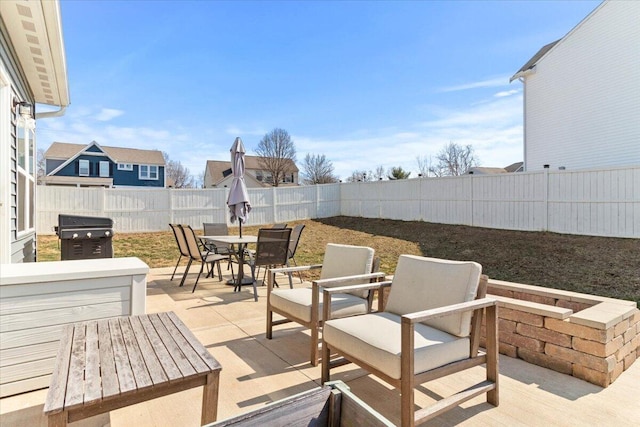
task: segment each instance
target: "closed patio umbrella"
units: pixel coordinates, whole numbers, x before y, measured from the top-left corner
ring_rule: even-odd
[[[237,137],[234,142],[231,148],[231,160],[233,179],[230,188],[227,204],[229,208],[231,216],[230,220],[232,224],[238,219],[240,237],[242,237],[242,224],[246,222],[251,208],[249,200],[248,193],[244,179],[245,167],[245,149],[240,137]]]

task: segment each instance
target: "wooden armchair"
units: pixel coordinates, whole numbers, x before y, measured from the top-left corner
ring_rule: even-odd
[[[310,361],[313,366],[317,366],[319,357],[319,332],[322,325],[323,301],[322,289],[327,287],[360,284],[383,279],[385,274],[379,271],[379,260],[374,258],[374,250],[368,247],[332,244],[327,244],[323,264],[280,268],[269,270],[267,284],[267,312],[266,335],[267,339],[272,339],[274,325],[292,322],[296,322],[310,329],[311,333],[310,348]],[[373,297],[373,293],[366,289],[344,291],[332,295],[333,317],[342,317],[371,312]],[[313,282],[311,287],[293,287],[290,281],[291,289],[274,289],[275,277],[276,273],[285,274],[309,270],[321,268],[320,279]],[[284,319],[273,321],[273,313],[281,315]]]
[[[406,255],[401,255],[399,260],[386,306],[383,312],[331,320],[331,294],[343,291],[340,287],[324,289],[324,315],[326,319],[323,328],[322,383],[329,381],[331,368],[351,361],[401,390],[401,426],[406,427],[422,423],[478,395],[486,393],[488,403],[498,406],[497,301],[486,297],[487,276],[481,275],[481,266],[473,262],[450,261]],[[414,388],[425,382],[476,366],[486,363],[486,380],[441,400],[429,407],[414,411]],[[480,325],[486,308],[486,353],[479,352]],[[336,353],[345,358],[331,361],[329,356]]]

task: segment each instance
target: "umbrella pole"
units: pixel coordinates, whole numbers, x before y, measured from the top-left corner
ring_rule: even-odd
[[[239,237],[242,238],[242,220],[239,219]]]

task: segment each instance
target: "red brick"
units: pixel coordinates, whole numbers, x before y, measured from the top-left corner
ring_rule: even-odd
[[[555,357],[571,363],[578,364],[600,372],[607,372],[613,369],[613,367],[617,361],[613,355],[607,358],[602,358],[564,347],[549,343],[545,347],[545,353],[549,356]]]
[[[545,328],[572,336],[602,343],[605,343],[609,341],[613,338],[613,327],[606,330],[597,329],[553,318],[545,318]]]
[[[522,292],[514,291],[513,298],[518,299],[525,301],[535,302],[537,303],[555,306],[556,302],[556,298],[545,296],[539,295]]]
[[[529,337],[538,339],[539,340],[556,344],[565,347],[571,347],[571,336],[547,329],[521,323],[517,325],[517,329],[518,334]]]
[[[625,319],[620,322],[614,326],[614,336],[618,336],[623,334],[629,327],[629,319]]]
[[[541,327],[544,325],[544,317],[540,315],[525,312],[506,308],[500,306],[499,313],[499,317],[505,319],[528,324]]]
[[[517,357],[517,349],[515,346],[500,342],[499,345],[499,353],[515,358]]]
[[[607,387],[610,383],[611,379],[611,375],[608,373],[604,373],[593,370],[580,365],[573,365],[573,376],[587,381],[593,384],[603,387]]]
[[[544,352],[544,342],[536,339],[531,338],[516,334],[505,334],[504,336],[500,335],[500,341],[505,343],[510,344],[519,348],[525,348],[532,351],[540,352]]]
[[[625,357],[624,362],[624,370],[627,370],[637,359],[637,352],[633,351],[630,354]]]
[[[555,357],[549,356],[543,353],[533,352],[523,348],[517,350],[518,357],[530,363],[548,368],[558,372],[570,375],[572,374],[572,363],[566,361]]]
[[[557,300],[556,305],[558,307],[570,309],[575,313],[576,313],[585,309],[591,307],[591,305],[583,303],[564,300]]]
[[[494,287],[489,285],[487,288],[487,293],[493,295],[506,297],[513,298],[513,291],[511,290]]]
[[[514,321],[500,318],[499,320],[498,318],[498,328],[499,332],[501,332],[512,333],[516,331],[516,327],[517,323]]]
[[[572,348],[579,351],[589,354],[601,357],[605,357],[615,353],[623,346],[623,340],[622,336],[618,336],[606,344],[583,339],[575,336],[572,341]]]

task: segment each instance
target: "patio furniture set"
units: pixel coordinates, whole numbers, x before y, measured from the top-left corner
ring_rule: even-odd
[[[487,279],[478,263],[401,255],[392,281],[380,269],[380,261],[371,247],[327,244],[322,265],[291,266],[303,226],[294,231],[286,227],[260,229],[258,236],[229,236],[223,228],[209,224],[199,240],[192,228],[185,225],[171,225],[180,253],[172,279],[182,256],[189,260],[180,283],[182,287],[193,260],[202,263],[192,293],[206,265],[211,276],[216,272],[222,281],[220,261],[239,264],[231,282],[237,292],[243,284],[243,264],[250,264],[255,301],[257,268],[265,267],[267,291],[266,338],[273,339],[274,326],[293,321],[310,329],[310,364],[316,367],[322,360],[321,379],[324,385],[330,384],[331,369],[351,362],[399,389],[402,426],[415,426],[481,394],[493,405],[498,406],[498,349],[497,300],[486,297]],[[128,317],[74,324],[65,329],[45,407],[52,427],[131,404],[189,388],[203,385],[202,424],[215,421],[220,365],[172,312],[154,315]],[[318,425],[340,425],[345,410],[328,398],[327,387],[300,398],[292,398],[219,425],[250,425],[247,420],[289,420],[301,408],[333,406]],[[477,366],[486,364],[486,379],[423,409],[415,410],[414,388],[426,382]],[[319,278],[309,285],[294,286],[291,275],[310,270],[320,270]],[[366,409],[376,425],[389,425],[389,421]],[[277,286],[276,275],[289,275],[289,288]],[[481,324],[485,329],[485,351],[480,349]],[[246,247],[253,243],[257,246],[254,252]],[[377,296],[377,308],[372,307]]]

